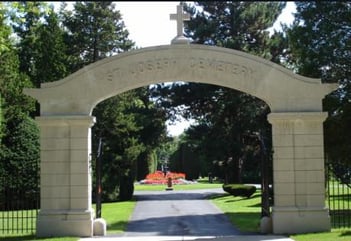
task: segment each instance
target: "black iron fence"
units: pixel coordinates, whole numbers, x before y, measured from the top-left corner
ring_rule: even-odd
[[[36,220],[38,212],[40,196],[39,193],[39,171],[38,164],[34,162],[29,169],[27,165],[24,170],[16,169],[18,170],[2,170],[0,177],[0,236],[4,236],[14,234],[34,234],[36,230]]]
[[[327,179],[327,186],[328,204],[330,213],[332,228],[351,228],[351,169],[350,165],[343,163],[330,162],[326,161]]]

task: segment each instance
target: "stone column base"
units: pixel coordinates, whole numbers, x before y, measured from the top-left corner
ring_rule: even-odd
[[[93,236],[93,210],[73,210],[62,210],[60,211],[40,211],[38,216],[37,223],[37,231],[36,235],[39,237],[66,236],[70,236],[89,237]]]
[[[331,227],[329,213],[327,208],[322,209],[320,208],[313,208],[281,207],[273,207],[272,211],[273,231],[274,234],[287,234],[304,233],[317,232],[330,231]]]

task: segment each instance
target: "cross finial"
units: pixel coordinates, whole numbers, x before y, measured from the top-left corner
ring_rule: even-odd
[[[183,5],[181,4],[179,5],[177,5],[177,13],[175,14],[170,14],[170,20],[176,20],[177,22],[177,35],[172,41],[172,43],[189,43],[189,41],[188,39],[184,37],[183,32],[184,25],[183,21],[187,21],[190,20],[190,16],[188,13],[184,13],[183,10]]]

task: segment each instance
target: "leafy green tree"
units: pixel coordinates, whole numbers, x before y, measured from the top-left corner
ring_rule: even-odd
[[[1,8],[0,28],[2,47],[0,54],[0,84],[2,119],[2,133],[0,145],[0,170],[1,176],[6,178],[6,186],[2,185],[0,187],[1,189],[6,188],[7,190],[26,191],[32,190],[37,187],[38,175],[37,166],[39,159],[39,131],[33,120],[28,117],[30,112],[34,111],[34,100],[22,93],[23,88],[32,86],[27,76],[20,72],[20,63],[14,44],[13,39],[11,39],[11,28],[5,20],[5,16],[9,11]],[[18,177],[23,176],[29,177],[25,181],[21,179],[16,180],[12,177]]]
[[[42,18],[46,17],[48,10],[48,5],[44,2],[22,1],[20,2],[14,2],[10,5],[11,9],[11,17],[12,27],[15,33],[19,40],[16,47],[18,52],[20,63],[20,72],[27,74],[36,87],[40,87],[40,83],[35,77],[35,72],[37,71],[36,60],[38,50],[37,50],[36,46],[38,45],[37,40],[37,33],[38,29],[42,24]]]
[[[9,49],[10,42],[8,41],[11,31],[10,27],[5,24],[5,18],[6,10],[4,5],[1,1],[0,3],[0,55],[1,57],[3,53]],[[3,124],[4,120],[3,118],[2,103],[2,95],[0,91],[0,139],[1,140],[2,137],[4,132],[4,128]],[[0,141],[0,145],[1,145],[1,141]]]
[[[333,163],[334,167],[341,165],[338,169],[349,172],[351,164],[351,141],[348,134],[351,124],[351,44],[350,40],[351,36],[351,3],[341,1],[323,2],[314,1],[310,2],[296,2],[296,11],[294,24],[286,30],[288,36],[290,52],[288,58],[289,63],[294,69],[298,73],[308,77],[321,78],[323,82],[330,82],[339,83],[339,88],[324,99],[324,110],[329,112],[329,116],[325,124],[325,146],[328,159]]]
[[[54,11],[53,7],[48,7],[46,3],[38,2],[22,2],[13,4],[12,9],[12,24],[15,32],[19,39],[17,46],[19,51],[20,63],[20,71],[27,74],[34,86],[39,88],[41,83],[54,81],[64,78],[68,73],[67,69],[68,61],[68,57],[65,55],[66,49],[64,42],[64,31],[60,26],[59,17]]]

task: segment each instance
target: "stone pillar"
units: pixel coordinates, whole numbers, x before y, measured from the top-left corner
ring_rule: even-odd
[[[323,128],[323,123],[327,116],[327,113],[321,112],[303,112],[301,113],[273,113],[269,114],[268,119],[272,126],[273,150],[273,169],[274,205],[272,210],[273,232],[277,234],[317,232],[330,230],[330,220],[328,210],[325,204],[325,182],[324,159]]]
[[[41,156],[41,175],[40,186],[41,190],[40,205],[40,209],[37,222],[37,236],[93,236],[93,211],[91,205],[91,188],[92,184],[91,179],[90,157],[91,149],[91,127],[95,121],[94,117],[88,116],[44,116],[35,118],[40,128]]]

